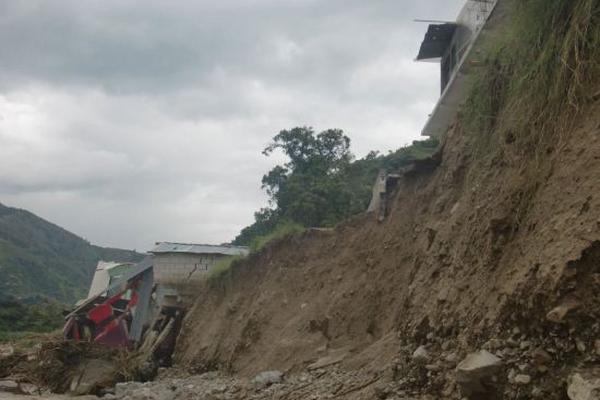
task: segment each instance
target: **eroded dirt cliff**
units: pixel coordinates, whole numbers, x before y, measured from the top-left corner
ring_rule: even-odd
[[[330,231],[312,230],[271,243],[263,251],[235,264],[231,273],[198,289],[198,300],[187,317],[177,346],[177,365],[195,373],[218,369],[249,377],[267,369],[293,373],[331,368],[375,374],[380,396],[382,384],[406,394],[430,394],[435,398],[460,396],[455,375],[455,365],[469,353],[485,349],[502,360],[502,372],[495,377],[488,395],[509,398],[565,398],[566,379],[577,370],[593,368],[600,363],[600,183],[600,97],[598,79],[592,79],[570,120],[548,136],[545,122],[532,127],[527,140],[514,139],[521,133],[499,128],[509,118],[510,107],[496,113],[497,122],[487,131],[472,132],[460,119],[444,138],[433,169],[418,167],[405,173],[389,203],[389,214],[381,223],[371,214],[360,215]],[[375,389],[367,386],[352,395],[368,399]],[[598,2],[588,1],[594,11]]]

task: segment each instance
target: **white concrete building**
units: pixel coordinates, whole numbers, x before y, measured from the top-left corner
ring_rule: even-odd
[[[177,286],[183,284],[196,282],[205,279],[217,262],[223,258],[247,255],[249,251],[246,247],[226,245],[185,244],[180,243],[161,242],[156,244],[156,246],[149,252],[153,254],[154,264],[154,279],[156,284],[164,286]]]
[[[494,24],[489,21],[500,0],[468,0],[457,18],[456,22],[452,22],[429,25],[428,30],[422,43],[416,61],[439,62],[441,67],[441,96],[427,122],[422,132],[422,136],[441,137],[455,121],[460,106],[464,103],[469,87],[469,79],[472,68],[476,68],[481,60],[482,38],[483,34],[494,29]]]

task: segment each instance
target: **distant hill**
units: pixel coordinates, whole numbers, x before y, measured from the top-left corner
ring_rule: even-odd
[[[99,260],[120,261],[138,261],[144,256],[134,251],[101,247],[93,245],[76,235],[25,210],[8,207],[0,204],[0,297],[15,297],[26,300],[47,297],[64,302],[73,302],[86,294],[96,265]]]

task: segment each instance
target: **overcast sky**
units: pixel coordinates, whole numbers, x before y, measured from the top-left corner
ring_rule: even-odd
[[[260,187],[261,176],[280,160],[262,156],[261,151],[278,130],[306,125],[319,129],[341,128],[351,137],[354,154],[361,157],[371,150],[390,151],[419,138],[420,130],[440,93],[438,65],[413,62],[427,25],[413,22],[415,18],[454,20],[464,0],[6,0],[0,1],[0,203],[27,209],[97,244],[148,250],[155,241],[219,243],[228,241],[253,220],[253,212],[267,203]]]

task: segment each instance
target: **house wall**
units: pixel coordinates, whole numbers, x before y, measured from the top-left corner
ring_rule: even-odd
[[[485,1],[479,0],[469,0],[462,9],[457,19],[458,25],[450,45],[441,60],[441,74],[442,92],[444,91],[452,76],[456,71],[474,37],[484,25],[493,10],[497,0],[489,0]]]
[[[196,254],[174,253],[167,253],[163,254],[154,254],[154,279],[157,284],[173,284],[175,285],[188,283],[205,279],[207,275],[219,260],[228,256],[217,254]]]

